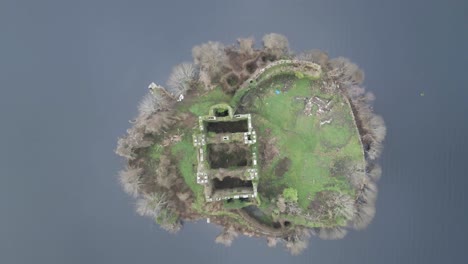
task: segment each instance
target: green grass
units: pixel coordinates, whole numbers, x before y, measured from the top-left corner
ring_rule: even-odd
[[[296,189],[298,193],[298,203],[305,211],[317,192],[328,190],[333,190],[345,193],[354,194],[344,175],[330,176],[330,169],[335,159],[346,157],[355,162],[362,162],[361,146],[355,126],[351,121],[350,109],[346,104],[342,104],[342,98],[335,94],[325,94],[319,91],[316,84],[313,80],[304,77],[296,80],[293,86],[288,91],[277,94],[273,92],[281,88],[283,84],[273,84],[266,87],[256,87],[263,90],[262,95],[253,103],[258,114],[254,116],[254,125],[260,136],[267,128],[271,131],[271,135],[277,139],[277,146],[281,151],[279,157],[274,160],[271,166],[262,168],[259,184],[269,184],[282,188],[290,187]],[[334,100],[336,114],[332,123],[321,126],[319,117],[313,112],[312,116],[301,115],[304,108],[304,103],[295,99],[295,97],[311,97],[317,96]],[[289,169],[281,178],[277,177],[274,172],[279,160],[286,157],[292,160]],[[321,223],[307,223],[308,226],[317,226]],[[337,223],[341,222],[337,218]]]
[[[204,192],[203,187],[196,182],[196,178],[194,166],[197,162],[196,151],[192,144],[192,139],[191,134],[187,134],[183,136],[183,140],[173,145],[171,149],[172,154],[176,157],[180,157],[178,168],[186,183],[193,192],[195,196],[195,201],[193,207],[197,210],[201,210],[204,203]]]
[[[231,99],[231,97],[223,92],[220,87],[218,87],[211,91],[200,97],[189,107],[189,111],[194,114],[198,116],[203,116],[208,114],[210,107],[216,104],[222,103],[225,102],[229,102]]]

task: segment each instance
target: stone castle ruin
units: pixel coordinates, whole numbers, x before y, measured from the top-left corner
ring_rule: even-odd
[[[193,134],[193,144],[197,151],[197,157],[198,161],[196,177],[197,183],[204,186],[205,198],[207,202],[234,199],[244,199],[255,198],[257,194],[258,171],[257,144],[256,132],[253,129],[250,114],[240,114],[234,115],[231,107],[226,104],[218,104],[211,107],[208,115],[199,117],[199,133]]]

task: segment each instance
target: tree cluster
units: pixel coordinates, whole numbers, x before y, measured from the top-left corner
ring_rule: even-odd
[[[360,85],[364,80],[364,73],[356,64],[352,63],[349,59],[343,57],[340,57],[329,60],[328,65],[329,70],[327,75],[346,87],[353,85]]]
[[[252,73],[257,69],[266,65],[268,62],[283,58],[287,58],[290,56],[289,43],[286,37],[282,35],[274,33],[264,35],[263,39],[263,49],[254,49],[255,42],[253,38],[238,38],[237,45],[229,46],[225,46],[221,43],[212,41],[196,46],[191,50],[195,65],[199,68],[199,80],[207,89],[211,89],[220,83],[224,90],[229,93],[234,93],[243,82],[247,80]]]
[[[294,233],[284,239],[285,246],[288,251],[293,255],[297,255],[304,251],[308,246],[311,235],[310,231],[308,229],[304,228],[297,228],[294,232]]]
[[[306,51],[301,53],[296,56],[296,59],[303,61],[307,61],[312,62],[318,64],[323,67],[327,67],[328,65],[329,57],[327,53],[323,51],[317,49],[313,49],[313,50]]]
[[[218,42],[213,42],[212,41],[196,46],[192,50],[192,55],[195,63],[200,69],[200,81],[207,87],[211,87],[220,78],[225,66],[228,62],[228,58],[225,52],[225,47],[222,43]]]
[[[355,217],[352,220],[352,225],[357,229],[365,228],[371,221],[375,214],[375,203],[377,195],[376,181],[380,178],[382,171],[380,167],[374,162],[380,155],[383,147],[382,143],[386,135],[386,128],[382,117],[373,113],[372,104],[375,99],[374,93],[367,92],[360,85],[364,79],[364,75],[357,65],[344,58],[340,57],[329,61],[327,76],[332,79],[337,81],[341,88],[346,92],[352,106],[364,149],[367,165],[365,171],[361,170],[349,168],[347,176],[352,186],[357,190],[356,207]]]
[[[338,219],[343,219],[344,221],[348,221],[354,218],[356,211],[355,203],[352,197],[347,194],[342,193],[334,191],[324,191],[316,195],[316,202],[312,202],[315,206],[308,212],[310,220],[328,225],[336,224]]]
[[[233,241],[238,235],[234,228],[232,227],[227,227],[229,228],[224,228],[222,232],[216,237],[215,242],[218,243],[222,244],[226,246],[231,246]]]
[[[198,70],[197,66],[191,63],[183,63],[174,67],[171,73],[167,82],[167,90],[173,97],[177,98],[181,95],[185,95],[186,93],[191,87],[198,79],[199,70]]]
[[[119,173],[119,181],[124,191],[134,198],[138,198],[136,205],[137,214],[155,219],[161,227],[172,232],[181,228],[178,212],[187,203],[191,195],[187,188],[179,188],[184,185],[183,181],[169,155],[161,154],[158,160],[150,161],[148,157],[151,147],[154,147],[168,137],[167,133],[178,121],[187,118],[186,114],[178,114],[172,109],[175,103],[175,97],[186,92],[197,79],[197,70],[195,66],[186,62],[175,67],[168,82],[168,88],[158,87],[144,96],[138,107],[138,116],[131,121],[132,127],[127,130],[127,134],[119,139],[117,144],[116,153],[127,160],[126,168]]]
[[[280,34],[275,33],[272,33],[264,35],[262,39],[263,41],[264,50],[275,57],[275,59],[279,59],[289,55],[289,43],[288,39],[284,36]]]

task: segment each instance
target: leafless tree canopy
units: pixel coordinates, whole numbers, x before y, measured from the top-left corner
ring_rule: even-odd
[[[349,87],[348,88],[348,96],[354,101],[360,100],[361,97],[365,94],[365,90],[364,88],[357,85],[353,85]]]
[[[141,126],[134,126],[127,130],[127,134],[125,137],[119,138],[116,151],[117,154],[128,159],[129,160],[133,160],[135,157],[134,150],[139,148],[143,148],[151,146],[153,144],[152,140],[148,139],[145,135],[145,127]]]
[[[151,194],[146,194],[141,198],[137,200],[136,206],[136,210],[139,215],[144,216],[155,218],[158,216],[161,210],[168,202],[167,198],[165,194],[153,193],[149,193]]]
[[[383,147],[383,146],[380,142],[376,141],[373,141],[370,145],[369,150],[367,150],[367,156],[370,160],[374,160],[378,158],[381,154]]]
[[[364,171],[353,171],[346,175],[351,185],[355,188],[360,188],[367,180],[366,175]]]
[[[140,177],[142,170],[141,168],[132,168],[128,167],[124,170],[120,171],[119,176],[119,181],[121,185],[125,192],[135,198],[139,195],[141,186],[142,184]]]
[[[164,112],[160,112],[157,114],[151,116],[146,119],[141,121],[141,124],[144,128],[144,133],[149,134],[158,134],[162,133],[177,121],[175,119],[173,116],[174,113],[171,111],[166,111]]]
[[[359,207],[358,211],[354,219],[353,220],[353,225],[355,229],[360,230],[361,230],[367,227],[374,217],[375,215],[375,204],[373,203],[368,203],[370,204],[365,204]]]
[[[303,228],[298,230],[292,235],[286,239],[285,244],[286,249],[293,255],[298,255],[304,251],[307,247],[309,242],[310,236],[311,236],[309,230]]]
[[[156,93],[153,94],[149,93],[147,93],[140,102],[138,108],[140,115],[144,116],[148,116],[156,112],[162,108],[166,103],[165,102],[165,98],[163,98],[160,94]]]
[[[158,167],[155,172],[155,180],[158,185],[159,186],[168,189],[175,185],[180,184],[178,180],[177,169],[175,165],[171,161],[169,157],[165,155],[161,155]]]
[[[330,191],[325,191],[316,199],[320,199],[319,207],[311,212],[316,221],[319,221],[323,223],[328,223],[336,221],[339,218],[343,218],[347,220],[351,220],[355,216],[356,210],[355,202],[349,195],[338,192]]]
[[[316,228],[313,230],[315,234],[316,235],[320,238],[326,240],[332,240],[341,239],[345,237],[347,233],[347,230],[341,227],[335,227],[333,228]]]
[[[194,64],[185,62],[187,63],[182,63],[174,67],[170,76],[167,82],[167,89],[170,94],[177,98],[179,95],[184,94],[190,89],[191,82],[198,78],[198,69]]]
[[[381,142],[382,142],[386,135],[386,127],[384,121],[382,117],[374,114],[370,120],[370,126],[371,132],[375,138],[376,141]]]
[[[368,176],[374,181],[378,181],[380,178],[382,173],[382,169],[380,165],[376,164],[374,164],[372,168],[368,173]]]
[[[357,85],[361,84],[364,80],[364,74],[359,68],[356,64],[352,63],[349,59],[343,57],[340,57],[329,60],[329,64],[330,70],[328,73],[329,76],[334,78],[340,81],[340,83],[346,86]]]
[[[177,220],[174,222],[161,222],[160,225],[161,228],[171,233],[175,233],[181,230],[182,229],[182,225],[181,221]]]
[[[309,61],[315,63],[316,63],[322,66],[326,66],[328,62],[329,58],[327,53],[323,51],[315,49],[313,50],[306,51],[304,52],[299,54],[297,57],[298,60]]]
[[[223,44],[219,42],[213,42],[211,41],[206,43],[196,46],[192,49],[192,53],[194,60],[195,64],[199,65],[200,69],[200,80],[211,84],[211,80],[218,78],[222,71],[224,66],[228,60],[227,56],[225,52],[225,48]],[[201,77],[210,78],[207,80]]]
[[[268,247],[276,247],[278,243],[278,238],[274,237],[267,237],[267,243]]]
[[[254,46],[255,42],[253,38],[249,37],[251,38],[239,38],[237,39],[239,46],[239,51],[244,54],[251,55],[254,53]]]
[[[359,121],[360,131],[362,141],[366,147],[366,158],[371,161],[375,160],[380,156],[383,147],[382,143],[386,135],[386,127],[382,117],[375,115],[372,111],[371,103],[375,100],[374,94],[370,92],[365,92],[365,89],[350,81],[349,78],[345,78],[346,88],[348,96],[356,111],[356,117]],[[345,59],[340,59],[334,62],[337,65],[335,69],[330,71],[331,75],[344,72],[352,72],[357,68],[348,64]],[[347,70],[341,70],[344,68],[350,68]],[[347,64],[348,66],[342,66]]]
[[[218,243],[222,244],[226,246],[231,246],[233,241],[238,235],[232,227],[230,227],[228,228],[223,230],[223,232],[216,237],[215,242]]]
[[[274,33],[269,33],[271,34],[267,34],[262,38],[263,42],[263,45],[266,51],[275,56],[278,58],[280,58],[288,54],[289,52],[289,43],[288,39],[284,36],[280,34]]]

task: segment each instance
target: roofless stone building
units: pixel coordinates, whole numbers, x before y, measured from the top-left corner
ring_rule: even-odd
[[[218,104],[211,107],[208,115],[199,117],[199,133],[193,134],[193,144],[197,151],[197,157],[198,161],[196,177],[197,183],[204,186],[205,198],[207,202],[231,199],[248,198],[255,198],[257,195],[258,171],[257,156],[257,142],[256,133],[253,129],[250,114],[243,114],[233,115],[233,110],[228,104]]]

